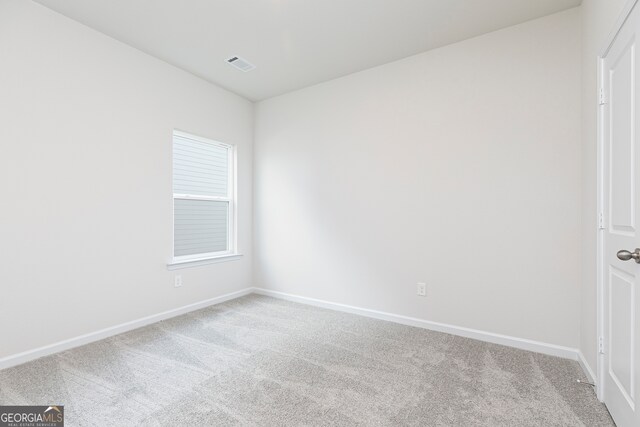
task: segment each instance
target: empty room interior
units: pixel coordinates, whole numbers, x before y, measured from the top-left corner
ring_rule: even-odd
[[[0,0],[0,261],[0,427],[117,426],[640,426],[640,107],[640,0]]]

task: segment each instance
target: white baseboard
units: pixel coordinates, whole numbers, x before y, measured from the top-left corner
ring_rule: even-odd
[[[0,360],[0,370],[21,364],[29,361],[90,343],[139,328],[154,323],[217,304],[252,293],[252,288],[247,288],[242,290],[220,296],[156,314],[90,333],[31,350],[5,357]]]
[[[590,382],[594,384],[597,384],[596,379],[597,378],[587,361],[583,354],[580,350],[577,350],[578,356],[578,362]]]
[[[393,322],[507,346],[573,360],[579,363],[589,380],[595,383],[595,376],[589,366],[581,352],[577,349],[520,338],[420,319],[416,318],[326,301],[279,292],[261,288],[247,288],[242,290],[220,296],[111,327],[10,356],[0,359],[0,370],[21,364],[42,357],[87,344],[190,312],[237,298],[253,293],[324,308]]]
[[[441,323],[374,310],[289,294],[261,288],[254,288],[254,293],[305,304],[369,317],[450,334],[516,348],[577,361],[580,361],[580,353],[577,349],[526,339],[499,334]],[[590,372],[585,371],[587,376],[593,377]],[[588,364],[584,364],[583,369],[587,368]]]

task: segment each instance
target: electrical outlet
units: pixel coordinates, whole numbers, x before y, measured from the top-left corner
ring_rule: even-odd
[[[417,295],[420,296],[426,296],[427,292],[427,287],[426,283],[418,282],[417,285]]]
[[[181,275],[176,275],[175,277],[174,286],[177,288],[182,286],[182,279]]]

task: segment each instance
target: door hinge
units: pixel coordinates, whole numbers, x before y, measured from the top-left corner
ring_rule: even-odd
[[[607,101],[605,91],[603,87],[601,87],[599,91],[599,105],[603,105],[607,104]]]
[[[604,354],[604,341],[602,336],[601,335],[598,339],[598,350],[599,354]]]
[[[602,212],[600,212],[598,216],[598,228],[602,230],[603,229],[605,229],[604,213]]]

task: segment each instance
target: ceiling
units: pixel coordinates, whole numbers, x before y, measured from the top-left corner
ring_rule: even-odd
[[[264,99],[379,65],[475,36],[577,6],[582,0],[34,0],[86,25],[254,101]],[[225,59],[237,55],[257,65],[255,70],[245,73],[225,64]]]

